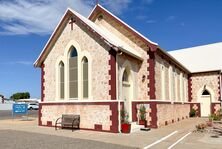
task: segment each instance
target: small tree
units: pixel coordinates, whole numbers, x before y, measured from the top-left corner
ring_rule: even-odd
[[[28,92],[16,92],[18,93],[14,93],[10,98],[14,100],[23,99],[29,99],[30,97],[30,93]]]

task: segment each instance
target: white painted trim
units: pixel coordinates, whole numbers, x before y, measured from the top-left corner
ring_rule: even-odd
[[[172,66],[170,65],[168,70],[169,84],[169,91],[168,89],[169,93],[169,97],[170,101],[174,100],[172,98]]]
[[[80,67],[81,69],[81,64],[80,60],[81,52],[82,51],[80,45],[74,40],[70,40],[68,44],[66,45],[64,54],[65,60],[65,64],[67,67],[66,71],[65,72],[65,82],[67,82],[66,85],[65,89],[66,93],[66,100],[70,100],[69,95],[69,57],[70,49],[72,46],[75,47],[76,51],[77,49],[77,54],[78,70],[78,99],[82,100],[80,99],[82,99],[81,96],[81,92],[80,87],[81,89],[81,83],[80,85],[81,80],[80,78],[81,74]]]
[[[82,65],[82,60],[85,56],[87,58],[88,62],[88,99],[93,99],[92,94],[92,58],[89,52],[84,50],[85,51],[83,51],[79,54],[80,58],[80,65],[81,63],[80,71],[81,75],[80,73],[80,81],[81,79],[80,85],[81,89],[80,87],[81,98],[83,101],[83,95],[82,80],[82,72],[83,74]]]
[[[184,73],[180,72],[179,79],[180,84],[180,88],[178,89],[180,89],[180,93],[179,100],[183,102],[184,101],[183,90],[183,74]]]
[[[149,145],[144,147],[143,149],[147,149],[150,148],[155,145],[165,140],[178,132],[179,131],[175,131],[173,132],[168,135],[164,137]]]
[[[206,88],[205,89],[209,91],[211,98],[211,102],[215,102],[215,95],[213,89],[212,89],[208,86],[206,84]],[[201,102],[202,91],[203,93],[204,89],[203,91],[204,88],[204,85],[198,90],[197,95],[198,98],[197,101]]]
[[[132,100],[135,99],[135,91],[136,93],[135,85],[136,83],[134,71],[131,69],[133,68],[130,62],[131,61],[126,60],[123,64],[121,69],[120,70],[120,78],[119,76],[120,85],[119,90],[120,88],[120,99],[123,100],[123,93],[122,95],[123,91],[122,80],[123,74],[126,68],[128,67],[130,71],[131,89],[130,87],[131,91],[130,90],[131,94],[129,101],[131,103]],[[128,105],[130,106],[129,109],[129,121],[133,120],[132,119],[132,104]]]
[[[65,87],[67,82],[65,82],[66,77],[65,75],[66,67],[65,60],[64,56],[60,56],[56,61],[55,65],[56,81],[55,79],[56,85],[55,84],[56,90],[56,99],[54,100],[59,100],[60,98],[60,88],[59,79],[60,81],[59,77],[60,79],[59,68],[58,70],[60,62],[63,62],[64,66],[64,98],[63,100],[67,99],[66,98],[65,91],[66,93]]]
[[[85,103],[92,102],[90,103],[103,102],[108,102],[106,103],[113,102],[119,102],[116,100],[72,100],[66,101],[68,100],[64,101],[66,100],[63,101],[61,100],[59,101],[48,101],[38,102],[41,103]]]
[[[160,65],[161,68],[160,69],[161,79],[160,77],[161,81],[161,96],[162,100],[165,100],[166,96],[165,98],[165,89],[166,91],[165,84],[166,84],[165,81],[166,83],[165,76],[165,66],[163,60],[162,63]]]

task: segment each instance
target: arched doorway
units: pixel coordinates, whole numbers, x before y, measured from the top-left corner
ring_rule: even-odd
[[[201,117],[208,117],[211,113],[211,95],[209,91],[205,88],[204,87],[204,91],[203,89],[200,99],[201,105]]]
[[[124,107],[125,109],[129,115],[129,121],[132,121],[132,117],[131,102],[133,95],[133,85],[132,76],[130,70],[130,68],[128,67],[126,67],[123,73],[122,80],[122,99],[124,102]]]

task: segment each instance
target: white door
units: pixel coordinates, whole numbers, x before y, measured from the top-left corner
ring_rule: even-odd
[[[131,97],[132,93],[131,89],[132,85],[130,79],[130,74],[129,70],[127,71],[126,69],[123,74],[122,83],[122,97],[124,101],[124,107],[127,112],[129,116],[129,121],[132,121],[131,106]]]
[[[211,107],[210,109],[211,105],[211,96],[209,95],[202,95],[201,98],[201,116],[204,117],[208,117],[211,113]]]

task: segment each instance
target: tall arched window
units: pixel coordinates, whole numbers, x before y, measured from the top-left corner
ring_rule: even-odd
[[[61,62],[59,64],[59,95],[60,99],[64,99],[64,91],[65,93],[64,88],[64,64],[65,63]]]
[[[89,86],[89,84],[88,77],[89,79],[88,74],[88,59],[85,57],[83,57],[82,62],[82,88],[83,98],[88,98]]]
[[[69,97],[72,98],[78,98],[78,56],[76,48],[72,46],[70,50],[69,59]]]
[[[161,96],[162,100],[165,100],[165,88],[166,90],[165,85],[165,67],[163,63],[161,66]]]

